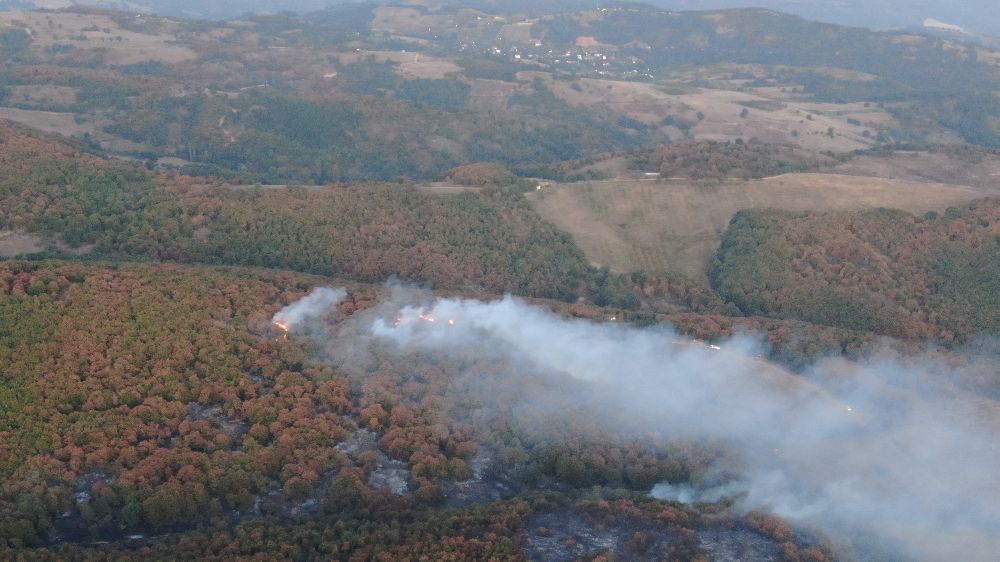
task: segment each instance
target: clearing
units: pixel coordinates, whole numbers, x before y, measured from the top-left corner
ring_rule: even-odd
[[[191,49],[176,42],[176,37],[172,35],[143,33],[123,28],[109,16],[92,13],[56,12],[0,12],[0,26],[22,27],[31,36],[33,49],[43,49],[59,46],[87,50],[100,50],[105,64],[126,65],[149,61],[176,63],[196,59],[198,55]],[[142,18],[136,18],[134,24],[137,28],[144,23]],[[168,20],[157,20],[161,23]]]
[[[45,250],[45,242],[41,237],[17,231],[0,231],[0,258],[10,258],[26,254],[36,253]]]
[[[590,261],[618,272],[641,270],[679,272],[696,279],[704,279],[707,266],[732,218],[738,211],[753,208],[774,208],[796,211],[852,210],[869,208],[888,207],[915,213],[938,210],[979,198],[1000,194],[1000,189],[833,174],[789,174],[755,181],[732,180],[723,182],[610,180],[559,184],[528,194],[529,201],[544,218],[571,235]]]
[[[756,138],[766,143],[795,144],[807,150],[845,152],[871,147],[877,130],[891,127],[894,123],[891,116],[879,108],[862,104],[825,104],[802,100],[775,99],[751,93],[717,89],[658,86],[654,84],[583,78],[575,81],[555,80],[548,74],[537,72],[520,72],[517,79],[524,81],[539,79],[559,98],[571,105],[599,109],[606,108],[651,126],[658,126],[675,141],[683,137],[681,131],[662,123],[668,117],[691,124],[690,133],[695,139],[722,141]]]
[[[455,185],[443,183],[429,183],[415,186],[417,190],[434,195],[448,195],[473,192],[473,193],[482,191],[483,187]]]
[[[338,53],[334,55],[340,64],[347,65],[365,61],[370,57],[379,62],[392,62],[397,64],[396,74],[405,79],[441,79],[453,73],[459,73],[463,70],[459,65],[449,60],[417,52],[393,51],[359,51],[355,52]]]
[[[863,156],[857,157],[835,168],[836,173],[897,179],[924,182],[957,184],[989,189],[997,186],[1000,181],[1000,157],[985,154],[977,156],[964,158],[942,152],[910,151],[899,151],[887,156]]]
[[[93,124],[85,125],[77,124],[74,113],[68,113],[28,110],[5,107],[0,107],[0,119],[6,119],[43,132],[54,133],[69,137],[89,132],[92,133],[96,132],[96,128]]]

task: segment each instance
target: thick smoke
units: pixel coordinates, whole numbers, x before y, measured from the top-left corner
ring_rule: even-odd
[[[347,297],[347,291],[343,288],[332,289],[332,288],[319,287],[314,289],[311,293],[302,299],[285,307],[275,314],[272,320],[274,324],[280,326],[286,331],[311,319],[321,315],[340,303]]]
[[[974,401],[914,361],[874,361],[860,365],[835,358],[818,364],[809,376],[797,376],[759,357],[759,346],[752,339],[735,339],[716,348],[685,340],[667,329],[638,329],[565,318],[510,297],[491,302],[439,298],[398,290],[374,312],[357,315],[334,335],[330,346],[348,354],[377,344],[395,354],[486,358],[501,366],[502,378],[490,378],[479,391],[485,396],[504,392],[503,386],[525,385],[524,372],[539,373],[556,383],[533,386],[530,398],[509,407],[558,416],[566,403],[585,410],[592,423],[639,437],[652,434],[722,443],[736,452],[737,461],[706,478],[706,487],[659,485],[651,491],[657,497],[693,502],[733,497],[740,508],[770,511],[795,522],[820,528],[836,539],[853,544],[862,559],[990,560],[1000,551],[1000,479],[996,472],[1000,458],[994,442],[996,423],[981,418],[998,410],[993,400]]]

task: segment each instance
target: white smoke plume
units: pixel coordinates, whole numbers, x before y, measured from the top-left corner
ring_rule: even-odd
[[[716,486],[698,488],[688,483],[672,484],[664,482],[655,485],[650,493],[654,498],[688,504],[705,503],[715,503],[727,498],[734,497],[746,493],[745,483],[739,482],[733,482]]]
[[[336,306],[346,298],[348,294],[345,288],[334,288],[318,287],[305,297],[281,309],[272,319],[272,323],[287,331],[311,319],[319,316]]]
[[[861,365],[836,358],[819,363],[809,376],[799,376],[761,358],[760,346],[750,338],[734,339],[715,348],[683,339],[666,328],[634,329],[617,324],[568,319],[510,297],[491,302],[438,298],[394,288],[392,296],[372,313],[358,314],[334,334],[328,348],[360,358],[372,346],[410,357],[433,354],[484,359],[499,364],[500,380],[467,372],[468,379],[483,378],[484,405],[506,385],[532,384],[523,373],[543,373],[554,383],[534,385],[524,403],[509,405],[512,411],[546,411],[552,419],[567,405],[587,411],[588,422],[639,437],[656,433],[672,438],[723,443],[737,454],[733,466],[719,466],[719,474],[739,473],[736,479],[717,479],[706,487],[660,485],[651,491],[655,496],[682,501],[714,501],[731,495],[741,509],[769,511],[801,525],[819,528],[843,544],[852,544],[859,559],[993,560],[1000,549],[1000,458],[995,441],[1000,409],[994,401],[968,396],[941,379],[938,365],[931,369],[914,360],[872,361]]]

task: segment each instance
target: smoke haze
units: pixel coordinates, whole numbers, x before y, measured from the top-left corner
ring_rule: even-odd
[[[973,402],[928,374],[938,368],[913,360],[884,360],[858,364],[835,358],[819,363],[808,376],[799,376],[760,358],[760,345],[751,338],[736,338],[715,348],[687,340],[664,328],[643,329],[565,318],[511,297],[491,302],[457,299],[431,299],[428,294],[396,287],[378,308],[357,314],[331,332],[329,346],[346,372],[364,377],[369,350],[420,359],[473,357],[495,366],[495,374],[469,369],[457,376],[455,387],[478,392],[485,407],[505,407],[528,423],[557,423],[572,410],[586,412],[590,425],[638,438],[654,435],[700,442],[722,443],[735,453],[706,476],[702,486],[660,484],[650,492],[659,498],[690,502],[735,498],[740,509],[769,511],[800,525],[818,527],[840,543],[852,543],[860,560],[893,558],[987,560],[1000,548],[1000,481],[996,474],[995,423],[985,423],[980,414],[995,412],[993,401]],[[496,399],[519,387],[531,387],[511,405]],[[301,300],[300,314],[314,305]]]
[[[344,300],[347,296],[347,289],[340,288],[336,289],[328,288],[315,288],[309,295],[300,300],[285,307],[275,314],[272,320],[273,323],[283,326],[286,330],[321,315]]]

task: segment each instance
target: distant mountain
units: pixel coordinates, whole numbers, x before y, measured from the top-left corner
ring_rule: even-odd
[[[209,19],[233,19],[247,13],[272,13],[284,11],[292,11],[301,13],[321,10],[335,4],[347,3],[352,0],[158,0],[31,0],[0,0],[0,10],[68,7],[76,5],[93,6],[117,10],[153,13],[170,16]]]
[[[956,25],[973,32],[1000,35],[1000,18],[995,9],[997,4],[991,0],[765,0],[653,0],[649,2],[659,7],[680,10],[703,10],[721,8],[742,7],[751,5],[799,15],[812,20],[878,29],[895,29],[919,26],[928,18]]]
[[[703,10],[754,6],[785,12],[818,21],[879,29],[901,29],[919,27],[928,19],[949,23],[974,33],[1000,35],[1000,20],[992,0],[681,0],[646,0],[647,4],[674,10]],[[284,11],[307,12],[321,10],[332,5],[365,1],[361,0],[52,0],[0,0],[0,9],[23,9],[77,5],[93,5],[129,11],[138,10],[160,13],[166,15],[219,19],[230,19],[248,12],[269,13]],[[372,3],[389,4],[420,4],[433,7],[462,5],[496,13],[502,12],[552,13],[623,4],[605,0],[548,0],[541,2],[529,0],[376,0]]]

